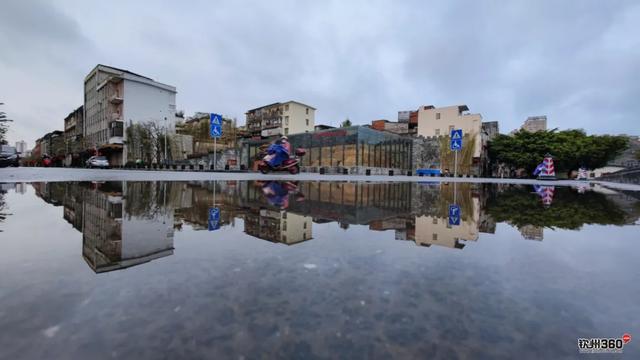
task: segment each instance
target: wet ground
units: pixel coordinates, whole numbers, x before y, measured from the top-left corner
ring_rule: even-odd
[[[640,295],[639,246],[640,192],[608,189],[597,185],[557,186],[430,182],[315,182],[226,180],[177,182],[110,181],[106,182],[43,182],[0,184],[0,358],[75,358],[79,359],[136,358],[517,358],[521,359],[603,357],[578,353],[578,338],[640,336]],[[616,357],[637,358],[640,351],[638,339],[632,339]]]

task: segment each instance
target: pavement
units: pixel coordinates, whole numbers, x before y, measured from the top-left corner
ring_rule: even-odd
[[[380,182],[434,182],[490,183],[505,184],[546,185],[563,186],[583,186],[587,184],[597,184],[618,190],[640,191],[640,185],[600,181],[579,181],[571,180],[543,181],[532,179],[486,178],[454,178],[407,176],[322,175],[317,173],[302,173],[295,175],[284,173],[264,175],[259,173],[254,173],[187,171],[162,171],[102,169],[51,168],[22,167],[20,168],[0,168],[0,183],[79,181],[196,181],[225,180],[288,180],[311,181],[357,181]]]

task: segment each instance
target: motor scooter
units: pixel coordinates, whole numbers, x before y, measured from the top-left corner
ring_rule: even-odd
[[[279,166],[273,167],[269,164],[268,160],[271,155],[267,154],[262,154],[261,159],[258,164],[258,170],[263,174],[267,174],[273,171],[275,172],[280,171],[287,171],[291,174],[296,174],[300,172],[300,164],[301,160],[300,157],[305,155],[306,151],[301,148],[295,149],[295,156],[291,156],[290,158],[283,161]]]

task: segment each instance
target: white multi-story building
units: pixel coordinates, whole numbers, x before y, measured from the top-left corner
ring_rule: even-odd
[[[87,147],[107,156],[112,166],[121,166],[127,162],[127,136],[126,127],[132,124],[151,122],[168,132],[174,132],[175,127],[176,101],[176,87],[157,82],[147,77],[125,70],[103,65],[97,65],[86,77],[84,81],[84,120],[83,131],[85,142]]]
[[[16,150],[18,153],[23,154],[27,151],[27,143],[23,140],[19,141],[18,140],[15,144]]]
[[[275,103],[250,110],[246,112],[246,126],[250,133],[255,136],[267,137],[294,134],[314,131],[315,121],[315,108],[311,106],[295,101],[290,101],[282,103]]]

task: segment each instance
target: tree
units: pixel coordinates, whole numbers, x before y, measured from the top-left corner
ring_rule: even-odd
[[[8,126],[7,123],[13,121],[9,119],[7,119],[5,112],[1,111],[0,112],[0,145],[4,145],[8,144],[7,139]],[[0,102],[0,105],[4,105],[4,103]]]
[[[5,192],[4,191],[0,191],[0,222],[4,221],[9,214],[3,212],[3,210],[5,210],[4,194]],[[2,232],[2,229],[0,229],[0,232]]]
[[[513,186],[500,193],[491,192],[486,205],[486,212],[497,222],[508,222],[513,225],[519,227],[530,225],[541,227],[578,230],[585,224],[614,225],[621,225],[633,223],[638,219],[638,212],[634,210],[626,210],[605,195],[591,191],[581,194],[571,188],[555,187],[553,204],[549,208],[545,208],[542,204],[539,196],[532,192],[530,186]]]
[[[8,143],[6,137],[8,131],[8,127],[6,124],[2,123],[0,123],[0,145],[5,145]]]
[[[587,135],[583,130],[573,130],[559,131],[554,130],[537,132],[519,131],[512,136],[504,135],[499,135],[493,140],[489,142],[489,154],[493,162],[502,163],[515,168],[523,168],[531,175],[537,165],[541,163],[544,157],[548,153],[554,156],[554,163],[557,171],[571,171],[583,166],[590,169],[601,167],[621,154],[628,147],[628,138],[623,136],[597,135]]]
[[[348,127],[352,126],[352,122],[348,119],[350,118],[347,118],[341,123],[341,127]]]

